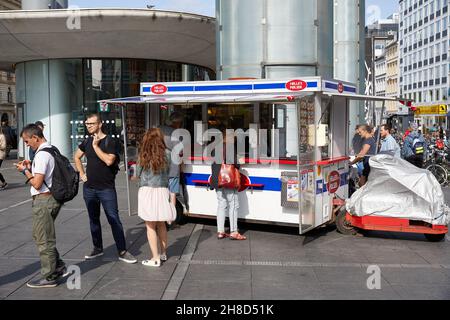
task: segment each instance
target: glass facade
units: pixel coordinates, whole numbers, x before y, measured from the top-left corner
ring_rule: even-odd
[[[123,131],[119,107],[110,106],[109,109],[100,109],[98,100],[140,95],[140,82],[192,81],[215,80],[215,73],[211,70],[203,67],[171,62],[152,60],[122,59],[55,59],[26,62],[17,64],[17,102],[24,106],[23,125],[40,120],[47,125],[44,133],[49,141],[59,148],[61,152],[71,158],[79,143],[87,136],[83,121],[87,114],[101,112],[104,125],[105,132],[118,138]],[[20,157],[27,157],[26,152],[22,146]]]

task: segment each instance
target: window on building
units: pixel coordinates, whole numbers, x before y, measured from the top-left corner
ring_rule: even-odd
[[[8,103],[13,103],[13,98],[12,96],[11,87],[8,87],[7,98]]]
[[[436,89],[436,101],[439,101],[440,99],[440,89]]]

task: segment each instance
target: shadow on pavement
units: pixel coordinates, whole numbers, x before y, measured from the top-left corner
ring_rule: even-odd
[[[28,188],[30,187],[26,185],[23,183],[8,183],[7,187],[5,189],[1,190],[0,189],[0,193],[2,191],[6,191],[12,189],[24,188]]]
[[[38,261],[31,264],[25,266],[18,270],[6,275],[0,276],[0,286],[3,286],[7,284],[16,282],[22,280],[28,279],[35,273],[40,270],[40,262]]]

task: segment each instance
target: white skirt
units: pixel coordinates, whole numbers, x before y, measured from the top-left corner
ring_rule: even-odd
[[[151,187],[140,187],[138,193],[138,216],[145,221],[166,221],[168,222],[176,220],[176,210],[174,206],[170,201],[170,196],[169,189],[163,187],[159,188]]]

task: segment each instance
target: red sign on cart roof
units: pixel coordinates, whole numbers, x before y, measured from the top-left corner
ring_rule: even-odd
[[[157,84],[157,85],[152,86],[151,91],[155,94],[162,94],[166,93],[168,89],[165,85],[161,84]]]
[[[307,84],[305,81],[301,80],[293,80],[286,83],[286,89],[293,91],[300,91],[305,89],[306,87],[307,89]]]

